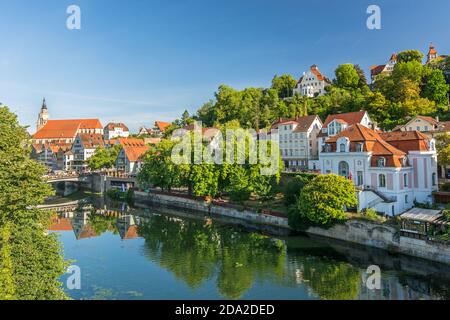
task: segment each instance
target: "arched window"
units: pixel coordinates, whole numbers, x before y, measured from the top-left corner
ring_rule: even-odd
[[[433,173],[432,176],[432,185],[435,186],[436,186],[437,182],[436,180],[438,179],[436,179],[437,177],[436,173]]]
[[[386,186],[386,176],[384,174],[380,174],[379,177],[379,187],[381,188],[385,188]]]
[[[377,164],[378,167],[385,167],[386,163],[386,159],[383,157],[382,157],[378,159]]]
[[[405,173],[403,178],[404,182],[404,187],[407,188],[408,186],[408,175],[406,174]]]
[[[349,175],[349,166],[347,162],[343,161],[339,163],[339,175],[344,177],[348,177]]]
[[[341,143],[340,146],[340,152],[342,153],[346,152],[346,144],[345,143]]]

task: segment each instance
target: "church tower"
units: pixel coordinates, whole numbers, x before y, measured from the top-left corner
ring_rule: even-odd
[[[437,51],[432,43],[431,42],[429,49],[429,51],[427,57],[427,63],[429,63],[437,59],[438,58],[438,54]]]
[[[44,97],[40,113],[39,114],[37,124],[37,131],[38,131],[46,125],[48,121],[49,117],[49,115],[45,99]]]

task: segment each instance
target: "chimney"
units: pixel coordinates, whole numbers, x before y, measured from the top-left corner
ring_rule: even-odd
[[[436,115],[436,120],[439,124],[440,121],[438,120],[440,120],[438,115],[437,117]]]

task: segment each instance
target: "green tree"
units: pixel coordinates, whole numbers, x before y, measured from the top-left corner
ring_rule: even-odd
[[[66,299],[58,278],[64,273],[67,265],[63,259],[61,246],[55,234],[47,235],[46,229],[50,222],[51,213],[34,208],[38,205],[43,203],[44,199],[52,194],[51,187],[43,181],[43,176],[46,172],[45,168],[30,158],[29,136],[25,128],[19,125],[17,118],[7,107],[0,107],[0,169],[0,233],[1,237],[0,242],[0,259],[4,272],[0,277],[0,287],[7,289],[1,291],[0,299],[8,298],[36,300],[43,299]]]
[[[364,71],[359,64],[355,64],[354,67],[359,77],[359,80],[358,87],[363,90],[367,93],[370,91],[368,85],[367,78]]]
[[[292,97],[293,93],[293,89],[294,89],[298,81],[294,79],[292,75],[290,75],[284,74],[286,75],[277,76],[276,74],[272,80],[272,84],[271,88],[277,90],[278,94],[281,99]]]
[[[307,186],[303,188],[297,203],[297,212],[300,218],[308,220],[313,223],[319,225],[328,225],[337,221],[341,221],[346,219],[345,208],[357,206],[357,199],[354,186],[352,182],[346,178],[331,174],[328,175],[320,175],[313,179]]]
[[[185,126],[189,124],[189,120],[191,119],[189,112],[186,110],[185,110],[182,115],[181,121],[183,126]]]
[[[422,63],[424,57],[423,53],[418,50],[405,50],[407,51],[400,52],[397,56],[397,62],[400,63],[413,61],[417,62]]]
[[[287,182],[283,192],[284,196],[284,202],[286,206],[288,206],[296,204],[300,196],[300,194],[303,189],[309,182],[313,180],[317,176],[314,174],[299,174]]]
[[[360,84],[360,80],[361,80],[359,75],[353,64],[343,64],[338,66],[338,67],[335,71],[336,78],[335,83],[337,87],[345,89],[354,89],[358,88]]]
[[[449,86],[446,81],[444,74],[440,69],[435,69],[425,78],[425,85],[422,91],[423,97],[427,98],[432,101],[436,102],[437,104],[442,106],[446,106],[448,102],[448,97],[447,97],[449,90]]]
[[[115,166],[116,160],[122,148],[122,145],[115,145],[109,148],[98,147],[95,153],[88,161],[88,165],[91,170],[109,169]]]
[[[182,170],[180,165],[176,165],[172,160],[172,149],[175,143],[175,142],[165,139],[163,139],[156,147],[149,150],[143,159],[143,165],[138,176],[139,181],[144,185],[150,185],[161,188],[161,189],[170,191],[174,188],[181,187],[183,184],[183,175],[184,171]]]
[[[436,137],[436,147],[438,154],[438,160],[440,165],[449,166],[450,166],[450,136],[447,134],[441,134]]]

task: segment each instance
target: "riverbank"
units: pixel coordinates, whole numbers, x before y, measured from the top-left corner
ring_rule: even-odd
[[[373,222],[354,219],[328,229],[323,229],[315,227],[311,227],[305,231],[306,234],[339,240],[360,245],[386,250],[393,253],[397,253],[450,265],[450,247],[448,244],[409,238],[401,236],[399,231],[394,227],[380,224]],[[146,205],[156,205],[185,210],[197,211],[210,215],[217,215],[242,220],[256,224],[291,230],[288,223],[288,219],[284,217],[268,214],[259,213],[248,210],[242,210],[217,203],[209,203],[204,201],[181,196],[155,192],[149,193],[136,191],[135,194],[135,200],[136,204],[142,203]]]

